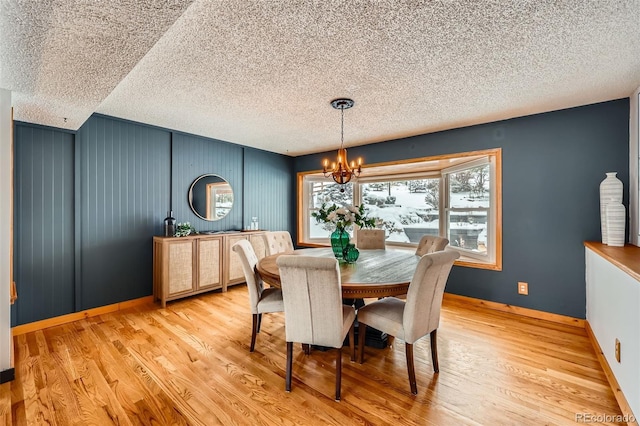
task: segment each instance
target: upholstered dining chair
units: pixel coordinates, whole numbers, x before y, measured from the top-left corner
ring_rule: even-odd
[[[264,233],[266,256],[271,255],[279,253],[288,252],[292,252],[294,249],[291,236],[289,232],[285,231],[269,231]]]
[[[356,247],[359,249],[385,249],[386,243],[385,230],[381,229],[358,229],[356,232]]]
[[[454,261],[459,257],[459,253],[455,251],[441,251],[435,253],[427,254],[422,257],[417,266],[409,286],[406,302],[395,297],[384,298],[373,302],[363,307],[358,310],[359,358],[361,364],[364,360],[364,339],[367,325],[373,327],[381,331],[405,341],[406,359],[410,386],[412,394],[417,394],[417,388],[415,374],[413,352],[413,343],[429,333],[433,368],[435,373],[439,373],[439,367],[437,353],[437,333],[444,290]]]
[[[355,361],[354,323],[355,309],[342,303],[341,279],[338,261],[334,258],[325,258],[296,255],[282,255],[276,260],[280,273],[285,312],[285,331],[287,347],[286,381],[285,388],[287,392],[291,392],[291,384],[293,349],[293,343],[297,342],[306,345],[317,345],[337,349],[335,400],[340,401],[341,385],[341,368],[342,348],[345,337],[349,333],[351,360]]]
[[[248,290],[250,307],[253,319],[250,352],[254,352],[256,337],[260,330],[262,315],[263,313],[284,312],[284,307],[281,290],[276,288],[264,288],[262,280],[256,272],[255,268],[258,261],[257,256],[251,244],[248,240],[240,240],[234,244],[232,248],[238,255],[241,260],[242,266],[246,281]]]
[[[431,235],[424,235],[420,240],[416,251],[416,255],[421,256],[425,254],[444,250],[447,245],[449,244],[449,240],[447,238]]]

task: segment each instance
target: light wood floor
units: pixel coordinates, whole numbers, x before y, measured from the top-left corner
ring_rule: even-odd
[[[349,425],[353,424],[436,425],[506,425],[575,424],[576,413],[620,415],[620,411],[584,330],[446,301],[438,334],[440,373],[435,375],[431,367],[428,337],[415,346],[418,395],[413,397],[409,391],[403,342],[396,341],[393,348],[379,350],[366,347],[365,364],[350,363],[346,349],[343,356],[342,402],[334,402],[335,352],[314,351],[306,357],[298,344],[294,350],[293,392],[284,392],[285,358],[284,326],[282,314],[265,314],[254,354],[249,352],[251,321],[245,287],[237,286],[224,293],[211,293],[169,303],[165,310],[153,305],[134,308],[15,337],[16,380],[0,385],[0,424],[48,424],[67,425],[146,424]]]

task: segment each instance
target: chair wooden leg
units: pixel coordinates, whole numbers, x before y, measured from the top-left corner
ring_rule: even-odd
[[[412,394],[417,395],[417,388],[415,374],[414,364],[413,349],[413,345],[405,342],[406,356],[407,366],[410,385],[411,390]]]
[[[286,370],[286,379],[285,390],[288,392],[292,391],[291,390],[291,381],[292,369],[293,347],[293,342],[287,342],[287,348],[286,353],[287,351]]]
[[[341,367],[342,351],[342,347],[341,347],[337,349],[336,366],[336,392],[335,399],[336,401],[340,401],[341,385]]]
[[[395,340],[395,337],[390,335],[388,335],[387,339],[387,346],[390,348],[392,348]]]
[[[437,330],[438,329],[434,330],[430,333],[430,340],[431,352],[433,368],[435,373],[439,373],[439,368],[437,350]]]
[[[304,344],[303,342],[302,347],[302,349],[305,355],[309,355],[311,351],[311,345],[309,344]]]
[[[366,324],[359,322],[359,327],[358,331],[359,335],[358,348],[358,353],[359,363],[362,364],[364,359],[365,333],[366,335]]]
[[[355,350],[355,329],[354,324],[352,324],[349,331],[349,339],[350,355],[350,359],[353,363],[355,360],[355,355],[356,357]]]
[[[261,328],[261,326],[262,314],[260,314],[262,313],[258,314],[258,320],[257,329],[257,333],[259,333]]]
[[[256,336],[258,327],[258,314],[253,314],[252,328],[252,332],[250,348],[250,352],[253,352],[255,347]]]

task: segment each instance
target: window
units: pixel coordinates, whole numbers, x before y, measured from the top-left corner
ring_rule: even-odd
[[[439,212],[440,198],[440,175],[429,174],[431,175],[406,176],[380,181],[367,181],[371,178],[361,179],[357,184],[359,195],[356,199],[355,205],[365,204],[370,216],[380,218],[382,222],[381,227],[387,231],[387,242],[397,245],[416,245],[424,234],[440,235],[440,216]]]
[[[328,224],[317,223],[311,215],[316,211],[324,204],[330,205],[335,204],[341,206],[353,205],[353,184],[341,185],[335,183],[322,176],[306,175],[303,191],[304,205],[305,214],[299,217],[299,222],[302,222],[302,228],[305,236],[304,243],[323,245],[329,242],[328,237],[329,233],[333,231]]]
[[[445,235],[449,240],[451,246],[456,248],[464,255],[476,259],[489,259],[492,252],[490,248],[493,243],[491,224],[492,220],[491,184],[492,176],[490,163],[488,157],[442,171],[446,189],[444,210],[446,215],[445,226],[446,230]]]
[[[497,270],[501,270],[501,188],[500,149],[495,149],[410,160],[399,164],[387,164],[370,165],[364,169],[361,178],[342,187],[316,172],[299,174],[299,216],[298,244],[310,246],[328,245],[331,229],[327,224],[317,223],[310,215],[323,204],[354,205],[364,204],[370,215],[381,220],[380,226],[387,231],[387,246],[414,249],[422,236],[426,234],[445,236],[450,240],[450,248],[461,252],[461,257],[456,264]]]

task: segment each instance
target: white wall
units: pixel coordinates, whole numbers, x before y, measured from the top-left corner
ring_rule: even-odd
[[[0,88],[0,207],[0,255],[0,371],[8,370],[11,366],[11,335],[10,312],[10,214],[12,208],[11,191],[12,184],[11,167],[12,163],[11,152],[11,92]]]
[[[609,365],[636,418],[640,416],[640,282],[590,249],[586,248],[586,266],[587,304],[586,317]],[[621,342],[621,363],[615,359],[615,341],[616,337]]]

